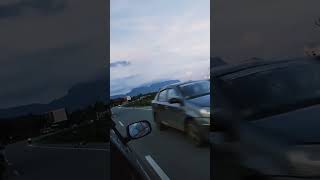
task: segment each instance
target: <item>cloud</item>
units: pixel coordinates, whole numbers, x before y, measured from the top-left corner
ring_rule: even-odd
[[[28,1],[19,1],[4,3],[0,3],[0,8],[12,8],[14,13],[17,8],[21,13],[13,14],[10,16],[0,18],[0,32],[1,36],[0,47],[1,52],[0,81],[1,86],[0,93],[0,108],[15,106],[33,103],[47,103],[56,98],[64,96],[71,87],[77,83],[89,81],[104,77],[107,79],[109,75],[108,71],[107,48],[107,33],[106,18],[105,14],[107,5],[106,2],[100,1],[72,0],[51,0],[47,1],[37,0],[30,0]]]
[[[122,66],[123,67],[131,65],[132,64],[128,61],[116,61],[111,63],[110,64],[110,68],[112,68]]]
[[[227,2],[223,1],[215,2],[214,23],[214,37],[213,48],[216,56],[220,56],[224,59],[230,62],[235,62],[245,60],[254,57],[266,59],[272,59],[287,58],[300,56],[304,56],[303,46],[309,41],[315,41],[320,42],[319,36],[320,30],[313,24],[319,15],[318,7],[320,2],[316,0],[311,0],[307,2],[284,0],[279,1],[275,0],[260,0],[262,1],[246,0],[241,1],[233,0]]]
[[[59,0],[48,0],[44,1],[40,0],[22,0],[24,1],[20,1],[7,4],[0,4],[0,18],[7,18],[19,16],[24,16],[32,14],[41,15],[50,15],[58,13],[63,12],[66,6],[67,1]]]
[[[116,1],[124,7],[116,6],[114,11],[112,6],[110,11],[115,13],[111,15],[111,61],[115,59],[130,59],[131,64],[130,67],[111,69],[111,82],[116,80],[129,74],[137,74],[136,78],[131,80],[130,87],[129,83],[123,84],[128,89],[138,86],[145,83],[160,79],[178,79],[182,80],[191,79],[198,79],[209,73],[210,43],[210,19],[209,0],[193,1],[167,1],[155,1],[136,3],[136,8],[129,6],[127,1]],[[116,92],[113,89],[119,88],[111,85],[112,92]],[[184,73],[188,71],[193,73]]]
[[[122,77],[115,79],[114,80],[110,82],[110,86],[112,87],[110,93],[112,95],[123,94],[127,93],[134,87],[136,87],[137,79],[139,82],[139,76],[135,74],[131,75],[130,75]]]

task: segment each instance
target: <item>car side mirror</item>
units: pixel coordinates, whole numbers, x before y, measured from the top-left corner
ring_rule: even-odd
[[[30,146],[32,143],[32,139],[30,138],[28,138],[27,141]]]
[[[182,99],[181,99],[178,97],[173,97],[175,98],[170,98],[169,101],[170,105],[171,104],[177,103],[183,105],[183,103]]]
[[[150,122],[145,120],[143,120],[131,124],[127,126],[127,134],[128,140],[132,140],[141,138],[151,133],[151,129],[152,130]]]

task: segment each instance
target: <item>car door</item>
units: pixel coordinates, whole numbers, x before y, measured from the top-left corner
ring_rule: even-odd
[[[115,156],[120,153],[120,154],[124,156],[122,161],[118,159],[114,159],[112,162],[113,166],[112,167],[112,172],[118,172],[118,168],[122,167],[122,173],[126,173],[125,168],[128,163],[132,166],[133,170],[128,170],[133,172],[130,172],[136,174],[137,173],[141,176],[141,180],[149,180],[151,179],[158,180],[159,178],[155,171],[151,167],[146,164],[144,160],[140,158],[138,154],[134,151],[132,146],[130,142],[126,144],[123,143],[120,138],[119,135],[116,134],[114,130],[110,130],[110,145],[112,154],[117,153]],[[111,173],[112,175],[116,173]],[[124,176],[127,174],[123,174]],[[128,177],[125,179],[129,179]],[[137,177],[139,180],[140,178]],[[128,161],[127,163],[125,162]],[[120,164],[123,163],[125,164]]]
[[[170,104],[169,101],[167,107],[168,106],[166,113],[166,116],[168,120],[173,127],[182,130],[184,130],[184,124],[185,114],[182,105],[178,103],[174,103]],[[169,88],[167,94],[167,98],[168,100],[172,98],[177,98],[182,99],[182,98],[177,90],[173,88]]]
[[[157,99],[156,103],[154,103],[154,106],[153,104],[155,110],[157,121],[165,122],[165,124],[167,124],[166,117],[165,112],[166,114],[167,106],[167,91],[166,89],[161,91],[160,91],[158,96]]]

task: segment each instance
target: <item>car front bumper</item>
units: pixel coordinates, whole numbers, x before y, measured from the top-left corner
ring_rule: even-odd
[[[200,134],[204,140],[209,141],[209,137],[210,123],[210,118],[195,118],[195,120],[197,123]]]

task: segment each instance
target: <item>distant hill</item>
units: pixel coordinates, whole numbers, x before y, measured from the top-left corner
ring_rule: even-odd
[[[7,118],[20,116],[30,114],[41,114],[53,110],[60,108],[65,108],[69,111],[73,111],[78,109],[85,108],[86,106],[94,104],[97,101],[101,101],[106,102],[109,95],[108,94],[109,91],[107,87],[107,79],[102,79],[91,82],[81,83],[75,85],[68,91],[66,95],[47,104],[33,104],[21,106],[5,109],[0,109],[0,118]]]
[[[83,108],[89,105],[93,104],[97,101],[101,101],[106,102],[107,99],[109,95],[108,96],[107,84],[106,80],[96,80],[98,81],[84,83],[80,83],[72,87],[65,96],[51,102],[50,106],[57,108],[66,107],[69,111],[73,111],[77,109]]]
[[[169,85],[171,84],[181,82],[178,80],[166,80],[168,81],[159,82],[144,86],[139,86],[141,87],[134,88],[128,93],[125,95],[132,96],[136,96],[140,94],[144,94],[154,92],[160,91],[158,90],[164,86]]]
[[[28,105],[21,106],[5,109],[0,109],[0,118],[7,118],[21,116],[29,114],[40,114],[44,112],[47,112],[50,108],[48,104],[32,104]]]
[[[136,96],[140,94],[145,94],[153,92],[157,92],[158,90],[164,86],[171,84],[181,82],[178,80],[165,80],[167,81],[163,81],[151,83],[140,86],[132,89],[129,93],[118,95],[112,96],[111,99],[114,99],[129,96]]]
[[[66,108],[69,112],[86,107],[93,104],[97,101],[101,101],[106,102],[108,97],[109,97],[108,93],[109,91],[107,85],[107,79],[102,79],[90,82],[79,83],[70,88],[65,96],[54,100],[47,104],[33,104],[21,106],[5,109],[0,109],[0,118],[8,118],[26,115],[29,114],[41,114],[53,110],[60,108]],[[129,93],[122,95],[118,95],[110,97],[115,98],[129,96],[135,96],[140,94],[144,94],[158,91],[162,87],[173,83],[180,82],[177,80],[168,80],[164,81],[146,84],[142,86],[132,89]]]
[[[126,94],[119,94],[121,95],[117,95],[111,96],[111,99],[123,98],[126,97]]]

